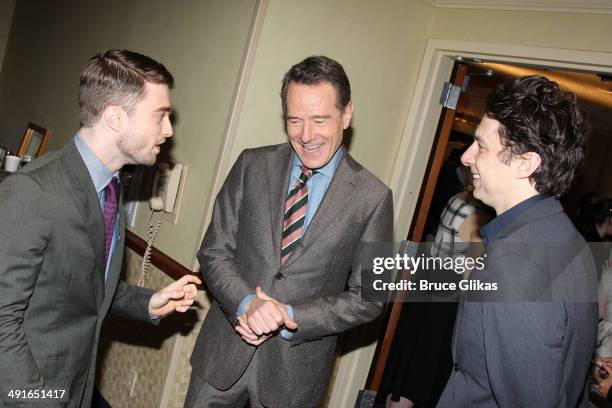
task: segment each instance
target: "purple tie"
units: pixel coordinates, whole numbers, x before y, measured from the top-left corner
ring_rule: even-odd
[[[105,194],[103,214],[105,229],[105,269],[107,263],[110,251],[114,230],[116,216],[118,207],[119,185],[117,178],[113,177],[111,181],[104,190]]]

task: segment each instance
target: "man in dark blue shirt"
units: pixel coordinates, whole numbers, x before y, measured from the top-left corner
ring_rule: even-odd
[[[575,96],[561,90],[557,84],[543,77],[523,77],[500,87],[487,98],[486,112],[475,133],[475,140],[462,157],[463,164],[470,167],[475,188],[474,196],[495,209],[498,216],[481,230],[487,250],[485,269],[473,271],[469,279],[496,284],[497,290],[466,293],[459,308],[453,340],[454,370],[439,402],[439,407],[481,407],[504,406],[564,407],[587,406],[584,390],[590,360],[595,344],[597,324],[596,277],[589,249],[564,212],[557,198],[568,190],[585,155],[586,119],[577,106]]]

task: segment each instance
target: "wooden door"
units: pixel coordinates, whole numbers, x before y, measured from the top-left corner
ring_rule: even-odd
[[[439,174],[444,161],[444,157],[452,128],[455,115],[455,107],[444,107],[441,112],[440,118],[418,200],[416,210],[414,214],[407,239],[414,242],[421,242],[425,225]],[[400,293],[387,311],[387,321],[382,339],[378,344],[366,385],[367,390],[378,392],[395,333],[400,314],[404,305],[404,294]],[[464,82],[468,67],[465,63],[455,62],[449,83],[461,89]],[[408,275],[402,278],[408,279]]]

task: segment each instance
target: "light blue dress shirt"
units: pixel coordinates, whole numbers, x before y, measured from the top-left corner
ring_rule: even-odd
[[[315,170],[313,174],[307,182],[308,192],[308,203],[304,223],[304,232],[305,232],[314,216],[331,182],[339,164],[344,154],[344,147],[342,144],[334,155],[326,165],[319,169]],[[303,171],[301,169],[302,164],[297,154],[294,152],[292,156],[291,173],[287,193],[287,195]]]
[[[315,171],[307,182],[308,192],[308,203],[304,223],[304,232],[305,232],[314,216],[330,184],[344,154],[344,147],[342,144],[334,155],[326,165]],[[292,155],[291,172],[287,193],[287,195],[303,171],[301,169],[302,162],[294,151]],[[256,297],[255,293],[249,293],[240,303],[236,314],[240,316],[244,314],[244,309],[248,303]],[[284,328],[280,333],[283,338],[288,339],[294,334]],[[293,308],[289,305],[285,305],[290,318],[293,319]]]
[[[114,176],[119,180],[119,172],[111,173],[109,169],[105,166],[80,136],[77,132],[74,138],[76,146],[83,160],[93,182],[100,203],[101,211],[103,210],[105,195],[104,190]],[[110,263],[115,249],[116,244],[119,238],[119,231],[120,211],[118,211],[115,222],[114,231],[108,258],[105,268],[105,281],[107,280]]]

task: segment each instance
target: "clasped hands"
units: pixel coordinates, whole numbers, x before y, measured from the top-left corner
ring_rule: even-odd
[[[262,291],[260,287],[256,287],[256,297],[246,305],[243,316],[238,316],[238,324],[235,329],[245,342],[252,345],[257,346],[261,344],[274,335],[282,328],[293,330],[297,329],[297,324],[290,318],[285,305],[270,297]]]

